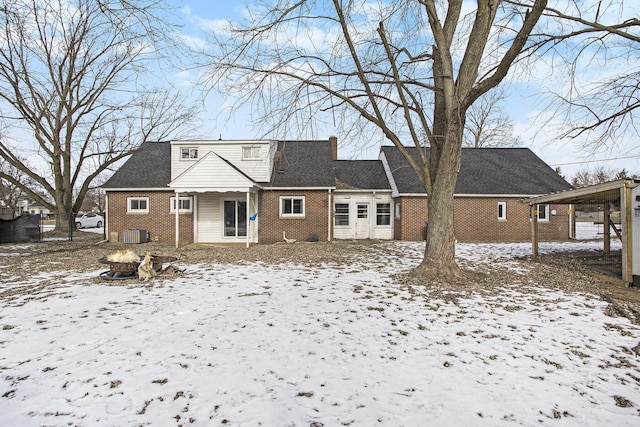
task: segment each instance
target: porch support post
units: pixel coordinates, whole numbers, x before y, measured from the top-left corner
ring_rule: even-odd
[[[179,208],[180,204],[179,203],[179,199],[180,193],[176,191],[175,196],[175,247],[178,248],[179,246]]]
[[[569,233],[568,237],[571,239],[575,239],[576,235],[575,230],[576,232],[575,214],[574,205],[570,204],[568,210],[569,229]]]
[[[609,205],[605,202],[603,205],[604,212],[603,217],[603,227],[604,249],[604,254],[606,258],[610,255],[611,239],[610,216]]]
[[[531,212],[531,216],[532,238],[532,259],[536,259],[538,256],[538,205],[532,205],[530,208]]]
[[[251,227],[250,214],[250,205],[251,207],[250,200],[250,191],[247,191],[246,196],[246,210],[245,214],[246,228],[246,247],[249,248],[250,246],[250,240],[252,225]]]

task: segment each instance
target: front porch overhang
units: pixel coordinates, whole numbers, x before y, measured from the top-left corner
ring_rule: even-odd
[[[186,187],[170,187],[170,189],[177,193],[186,194],[209,193],[256,193],[262,188],[256,185],[251,187],[192,187],[194,186]]]

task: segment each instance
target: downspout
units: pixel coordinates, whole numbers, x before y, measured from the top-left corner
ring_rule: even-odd
[[[175,247],[178,248],[179,246],[179,199],[180,193],[176,191],[175,202]]]
[[[536,205],[530,205],[531,218],[532,236],[532,259],[536,259],[538,256],[538,211],[539,207],[536,203]]]
[[[109,210],[109,199],[108,192],[105,192],[105,215],[106,217],[104,227],[104,239],[108,241],[109,239],[109,217],[110,219]]]
[[[332,199],[331,195],[332,195],[331,189],[329,189],[328,192],[328,230],[327,241],[330,242],[331,240],[331,234],[332,214],[333,211],[332,206]]]

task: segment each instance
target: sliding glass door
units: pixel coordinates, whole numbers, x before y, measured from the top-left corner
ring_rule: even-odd
[[[224,210],[223,214],[224,220],[224,237],[247,237],[247,205],[246,200],[224,200]]]

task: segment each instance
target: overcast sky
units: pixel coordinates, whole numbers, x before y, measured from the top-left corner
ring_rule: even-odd
[[[540,117],[545,114],[545,105],[540,99],[540,92],[552,88],[559,81],[545,64],[538,64],[536,74],[540,77],[534,82],[516,81],[508,85],[509,95],[504,107],[513,119],[515,127],[515,134],[521,138],[523,146],[531,148],[534,152],[552,167],[560,166],[564,175],[569,180],[578,171],[586,168],[593,169],[599,166],[617,170],[625,168],[632,173],[640,173],[640,146],[637,135],[629,135],[627,139],[618,141],[618,147],[611,149],[602,149],[594,153],[586,153],[581,148],[581,140],[569,141],[557,141],[557,130],[553,127],[553,122],[544,124]],[[172,0],[180,9],[179,15],[184,21],[183,34],[193,38],[193,43],[200,42],[200,30],[216,28],[220,21],[227,19],[236,19],[244,13],[245,8],[241,2],[232,1],[211,3],[207,0]],[[228,116],[220,113],[224,108],[224,97],[212,90],[206,100],[206,111],[203,129],[211,134],[212,139],[220,137],[227,139],[254,139],[260,136],[249,125],[250,111],[238,112],[232,120],[228,120]],[[364,152],[350,146],[343,146],[340,153],[340,158],[365,158],[372,159],[377,157],[378,149],[372,148]],[[319,139],[335,134],[340,141],[341,131],[335,128],[319,129]],[[180,78],[195,79],[195,71],[185,72]],[[584,68],[585,74],[594,75],[597,70]],[[297,137],[291,134],[290,139]]]

